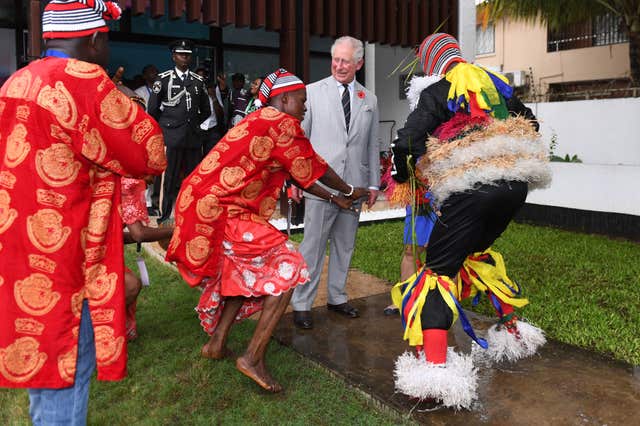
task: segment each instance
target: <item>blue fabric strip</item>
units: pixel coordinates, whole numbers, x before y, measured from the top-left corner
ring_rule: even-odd
[[[502,281],[505,286],[511,290],[512,294],[515,296],[519,296],[521,293],[521,289],[517,282],[514,279],[514,283],[516,287],[517,288],[513,288],[503,281]]]
[[[481,292],[478,292],[472,301],[472,306],[477,306],[480,300],[480,298],[482,294]]]
[[[70,56],[64,52],[58,50],[52,49],[48,49],[43,53],[42,57],[51,57],[66,58],[70,58]]]
[[[425,272],[424,267],[422,271],[414,281],[414,282],[408,285],[412,287],[412,291],[407,291],[405,297],[403,298],[402,305],[400,309],[402,325],[406,330],[407,318],[404,317],[405,308],[408,302],[411,297],[413,291],[422,278]],[[403,292],[405,291],[407,290],[403,290]]]
[[[500,94],[504,97],[508,99],[513,96],[513,88],[508,84],[498,77],[490,72],[487,73],[493,82],[496,88]]]
[[[488,292],[489,298],[494,307],[499,314],[500,318],[502,318],[503,314],[503,312],[500,304],[497,298],[493,293],[489,292],[489,294]]]
[[[461,306],[451,291],[449,292],[458,310],[460,320],[464,331],[479,345],[484,349],[488,349],[488,344],[485,339],[476,336],[474,331]]]
[[[456,112],[462,107],[464,111],[468,112],[469,110],[464,94],[462,94],[457,98],[459,99],[448,99],[448,103],[447,101],[449,111]]]

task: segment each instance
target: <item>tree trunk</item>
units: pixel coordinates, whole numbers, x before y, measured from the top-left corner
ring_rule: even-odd
[[[640,87],[640,32],[636,31],[629,31],[629,48],[630,70],[631,78],[634,86]]]

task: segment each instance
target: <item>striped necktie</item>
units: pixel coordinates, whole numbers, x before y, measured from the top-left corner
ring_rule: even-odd
[[[344,90],[342,96],[342,101],[341,101],[344,113],[344,114],[345,119],[347,134],[349,130],[350,118],[350,96],[348,84],[343,84]]]

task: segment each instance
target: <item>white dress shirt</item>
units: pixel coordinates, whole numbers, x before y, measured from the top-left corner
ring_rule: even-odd
[[[355,79],[346,85],[348,85],[348,87],[350,98],[350,105],[352,105],[353,101],[353,96],[355,84]],[[345,88],[342,83],[341,83],[336,80],[336,83],[338,87],[340,100],[342,98]]]
[[[188,76],[189,71],[188,69],[184,72],[180,71],[177,67],[174,69],[179,79],[184,80],[184,77]]]
[[[210,95],[209,97],[208,95],[211,113],[211,115],[199,126],[203,130],[208,130],[214,127],[218,124],[217,122],[217,118],[213,104],[213,101]],[[216,97],[219,105],[223,106],[222,100],[219,89],[216,86]]]

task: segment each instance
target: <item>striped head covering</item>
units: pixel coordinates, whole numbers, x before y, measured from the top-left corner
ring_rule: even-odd
[[[259,107],[267,104],[270,99],[280,94],[305,88],[304,83],[296,76],[283,68],[281,68],[265,77],[259,89],[258,99],[257,99],[256,103]]]
[[[87,36],[97,32],[109,32],[105,22],[107,20],[115,20],[119,19],[122,12],[117,2],[98,0],[51,0],[45,8],[42,19],[43,27],[43,39],[74,38]]]
[[[417,55],[421,63],[423,70],[427,76],[434,75],[443,75],[451,63],[460,62],[466,62],[462,57],[460,49],[457,40],[449,34],[443,33],[435,33],[425,38],[418,49]]]

